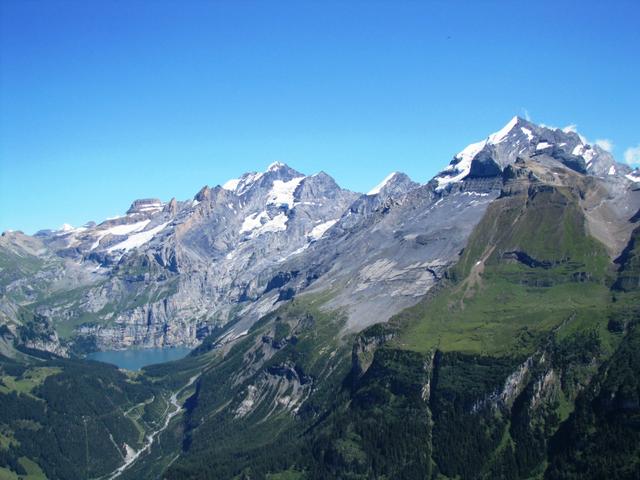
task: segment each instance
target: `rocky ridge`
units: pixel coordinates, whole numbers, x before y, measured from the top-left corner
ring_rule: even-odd
[[[608,247],[613,258],[621,253],[633,227],[628,220],[640,207],[637,171],[616,162],[608,152],[588,143],[574,131],[551,129],[514,117],[504,128],[458,153],[446,168],[425,185],[417,184],[401,173],[393,173],[365,196],[340,188],[330,176],[322,172],[309,177],[281,163],[271,164],[265,172],[247,173],[220,186],[202,188],[191,200],[162,202],[156,199],[137,199],[125,215],[76,228],[68,226],[56,231],[42,231],[31,237],[15,232],[4,232],[0,244],[3,266],[0,272],[3,323],[26,326],[37,318],[47,318],[65,341],[86,349],[109,349],[133,346],[194,345],[213,331],[228,340],[240,337],[262,316],[286,301],[306,293],[325,296],[324,309],[342,308],[348,315],[345,331],[358,330],[386,319],[416,302],[438,283],[466,245],[466,240],[488,206],[502,194],[502,176],[521,159],[532,159],[548,167],[565,166],[578,174],[599,179],[599,193],[584,199],[591,233]]]

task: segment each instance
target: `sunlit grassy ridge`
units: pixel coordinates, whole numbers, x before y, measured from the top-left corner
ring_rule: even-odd
[[[532,192],[500,198],[490,206],[482,220],[475,229],[459,262],[450,272],[451,283],[433,297],[398,315],[392,322],[401,326],[402,333],[395,342],[398,347],[420,351],[428,351],[434,349],[491,355],[529,355],[551,331],[556,330],[560,336],[580,328],[606,329],[606,318],[612,296],[608,287],[610,263],[605,247],[587,234],[584,217],[579,207],[576,192],[566,188],[539,187]]]

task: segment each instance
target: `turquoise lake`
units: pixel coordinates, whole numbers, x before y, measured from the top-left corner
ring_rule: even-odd
[[[161,347],[159,348],[135,349],[116,351],[103,351],[90,353],[85,357],[88,359],[113,364],[120,368],[128,370],[138,370],[145,366],[172,361],[185,357],[191,350],[189,347]]]

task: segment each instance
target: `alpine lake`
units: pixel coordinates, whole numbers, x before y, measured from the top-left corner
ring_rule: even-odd
[[[187,347],[160,347],[156,348],[146,348],[132,349],[113,351],[99,351],[90,353],[85,357],[88,359],[98,361],[115,365],[120,368],[133,371],[139,370],[144,367],[150,365],[168,362],[180,359],[188,355],[191,349]]]

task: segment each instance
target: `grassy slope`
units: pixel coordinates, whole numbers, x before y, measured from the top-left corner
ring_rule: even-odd
[[[603,245],[588,235],[580,203],[580,185],[554,186],[536,184],[495,201],[473,233],[459,263],[451,270],[448,284],[433,296],[395,317],[389,326],[362,335],[381,335],[396,330],[396,338],[374,352],[371,367],[355,382],[349,400],[327,418],[309,438],[315,445],[306,473],[311,478],[541,478],[547,465],[548,441],[573,410],[577,398],[598,372],[598,366],[614,353],[621,355],[624,327],[634,320],[629,310],[638,304],[638,298],[610,291],[615,273]],[[508,404],[498,408],[491,407],[496,390],[501,391],[508,376],[527,358],[538,352],[535,360]],[[432,465],[418,461],[423,454],[430,455]],[[420,388],[429,392],[422,400],[416,395]],[[423,413],[414,418],[407,406]],[[543,378],[549,378],[549,384],[541,390]]]
[[[610,261],[602,244],[586,234],[583,217],[575,193],[567,189],[542,189],[534,194],[504,197],[493,203],[472,235],[460,261],[452,271],[453,283],[433,299],[423,302],[399,315],[393,322],[404,326],[396,344],[400,347],[423,352],[435,349],[489,355],[523,356],[531,354],[551,331],[556,329],[559,337],[583,328],[597,328],[605,334],[607,322],[603,322],[612,297],[606,283]],[[545,266],[529,266],[516,260],[508,252],[523,252]]]
[[[577,188],[538,186],[520,194],[503,197],[492,204],[472,235],[460,261],[450,273],[450,284],[433,297],[399,315],[391,322],[400,333],[389,347],[425,353],[439,351],[452,370],[435,369],[431,385],[430,409],[434,419],[432,448],[436,476],[470,478],[517,478],[542,477],[546,465],[547,443],[562,421],[569,419],[564,428],[576,435],[586,429],[594,436],[583,440],[587,454],[580,449],[553,453],[554,467],[552,478],[564,478],[578,464],[578,478],[589,470],[583,464],[610,467],[625,479],[638,474],[638,465],[628,460],[637,454],[638,442],[633,442],[619,455],[612,456],[618,464],[607,463],[605,446],[594,440],[601,432],[612,441],[629,435],[630,417],[611,426],[591,400],[578,400],[578,412],[572,414],[575,400],[592,378],[620,378],[604,367],[597,374],[597,367],[613,354],[616,373],[625,362],[632,362],[624,333],[638,318],[639,295],[627,290],[638,283],[637,252],[627,252],[628,261],[621,269],[621,293],[609,290],[615,274],[604,247],[587,234]],[[536,382],[530,382],[515,400],[510,412],[494,416],[482,408],[470,415],[469,391],[484,374],[477,366],[486,362],[493,373],[500,362],[526,358],[541,349],[547,351],[546,372],[532,372],[532,377],[554,371],[562,380],[540,407],[530,407],[536,400]],[[488,385],[476,391],[475,401],[495,390]],[[637,374],[627,371],[627,384],[637,385]],[[475,456],[480,444],[488,448],[483,455]],[[442,383],[444,376],[454,383],[449,386]],[[461,361],[451,363],[451,359],[462,354]],[[637,394],[626,391],[627,396],[637,399]],[[507,372],[495,385],[503,383]]]

